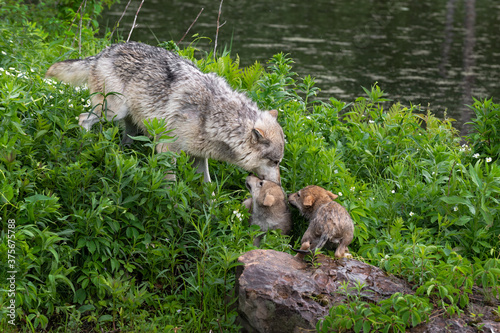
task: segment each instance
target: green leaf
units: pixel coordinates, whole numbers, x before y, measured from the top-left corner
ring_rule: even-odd
[[[365,333],[369,333],[371,329],[371,322],[367,320],[368,321],[364,321],[363,326],[363,332]]]
[[[151,139],[149,137],[145,136],[130,136],[129,134],[129,137],[135,141],[150,142],[151,142]]]
[[[79,304],[83,304],[87,296],[86,291],[82,288],[81,288],[77,290],[74,296],[74,301],[78,303]],[[87,310],[85,310],[81,311],[82,306],[78,311],[83,312]],[[92,306],[93,308],[93,305],[84,305],[87,307]]]
[[[479,170],[480,166],[480,161],[478,161],[475,166],[476,167],[472,167],[472,164],[469,168],[469,173],[471,177],[471,179],[477,187],[478,187],[481,191],[483,187],[483,183],[481,180],[478,176],[477,170]]]
[[[467,199],[462,197],[454,196],[445,196],[447,197],[442,197],[439,199],[443,201],[446,203],[453,205],[462,204],[469,205],[470,203],[471,202]]]
[[[83,305],[77,309],[78,312],[83,313],[87,311],[95,310],[95,306],[91,304],[85,304],[87,305]]]
[[[111,321],[113,320],[113,317],[110,315],[101,315],[103,316],[99,317],[98,322],[102,322]]]
[[[87,247],[92,254],[94,253],[96,249],[96,245],[94,241],[90,240],[92,241],[87,241]]]
[[[417,310],[415,309],[416,310],[412,311],[412,327],[414,327],[421,323],[422,321],[420,315],[419,315]]]

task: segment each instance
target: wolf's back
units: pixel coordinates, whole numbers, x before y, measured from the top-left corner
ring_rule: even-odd
[[[90,57],[83,59],[73,59],[67,60],[60,62],[54,63],[47,71],[45,77],[49,78],[53,77],[61,81],[77,86],[85,84],[88,82],[89,75],[91,67],[96,57]]]

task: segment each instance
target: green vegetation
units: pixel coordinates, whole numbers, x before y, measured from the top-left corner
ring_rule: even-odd
[[[237,330],[234,291],[237,256],[254,248],[251,243],[259,231],[247,225],[248,215],[240,203],[248,195],[243,183],[247,173],[229,164],[211,162],[212,184],[204,184],[184,154],[178,155],[176,183],[165,183],[164,174],[174,169],[169,154],[154,154],[154,146],[160,142],[141,137],[130,147],[120,147],[120,127],[106,121],[89,133],[81,131],[75,117],[90,109],[89,91],[43,79],[47,67],[55,61],[98,53],[109,41],[96,38],[95,17],[103,7],[100,1],[88,1],[87,13],[81,20],[70,0],[62,10],[54,11],[55,1],[42,2],[35,8],[12,1],[0,0],[0,216],[2,223],[0,249],[2,264],[0,271],[0,327],[2,331],[49,332],[84,332],[89,331],[156,332],[233,332]],[[330,315],[318,324],[318,331],[402,331],[427,319],[432,311],[449,316],[465,313],[474,287],[490,300],[499,299],[500,253],[500,182],[499,151],[500,106],[491,100],[477,101],[471,107],[477,116],[472,122],[473,131],[464,145],[448,118],[441,120],[417,106],[405,106],[387,100],[376,84],[350,104],[331,98],[328,103],[315,100],[317,90],[311,77],[299,78],[292,71],[292,60],[284,54],[277,54],[266,64],[240,69],[238,60],[226,52],[214,58],[191,47],[177,52],[195,61],[201,69],[225,76],[234,88],[243,90],[264,109],[278,108],[287,143],[281,168],[283,185],[288,194],[313,183],[339,194],[339,201],[348,209],[356,224],[355,238],[349,250],[358,257],[412,283],[416,295],[395,295],[379,304],[364,303],[359,285],[347,305],[330,309]],[[295,211],[293,236],[287,238],[273,231],[264,236],[260,247],[290,252],[290,244],[296,247],[307,224]],[[15,326],[9,325],[10,271],[15,269]],[[149,123],[151,133],[160,133],[166,124],[161,121]],[[174,43],[162,43],[173,49]]]

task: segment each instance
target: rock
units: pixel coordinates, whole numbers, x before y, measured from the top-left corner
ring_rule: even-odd
[[[380,269],[353,259],[344,259],[336,260],[320,254],[317,261],[320,265],[316,267],[287,253],[270,250],[253,250],[242,255],[238,260],[245,265],[238,267],[237,278],[238,309],[240,316],[240,321],[246,332],[291,332],[298,332],[315,331],[315,327],[318,320],[326,316],[331,306],[344,302],[346,298],[342,293],[336,293],[341,287],[342,283],[347,282],[351,288],[358,282],[365,284],[362,295],[366,298],[375,302],[389,297],[396,292],[411,293],[409,286],[402,280],[389,276]]]
[[[365,285],[362,292],[364,301],[369,300],[376,302],[388,298],[396,292],[414,294],[405,281],[389,276],[380,269],[353,259],[334,259],[319,254],[317,261],[320,265],[312,265],[289,254],[272,250],[253,250],[243,255],[237,260],[245,265],[238,266],[236,274],[236,290],[238,297],[238,310],[243,332],[281,333],[316,332],[316,323],[327,315],[331,307],[346,302],[345,292],[338,292],[344,282],[350,287],[354,287],[358,282]],[[484,305],[484,301],[471,299],[468,309],[461,317],[443,318],[442,309],[436,309],[428,323],[423,323],[406,331],[414,333],[445,333],[455,332],[459,333],[478,332],[476,327],[483,325],[483,332],[500,333],[500,323],[496,322],[496,317],[492,314],[495,307]],[[473,316],[468,315],[469,311],[482,315],[480,322],[475,322]]]

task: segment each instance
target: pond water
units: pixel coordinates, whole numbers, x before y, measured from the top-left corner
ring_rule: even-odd
[[[294,0],[287,1],[263,0],[225,0],[222,5],[218,38],[218,51],[229,46],[233,55],[238,54],[242,65],[250,65],[256,60],[264,64],[275,54],[280,52],[289,53],[295,62],[294,69],[301,77],[309,74],[316,79],[317,85],[321,90],[318,97],[326,102],[330,96],[349,102],[364,94],[362,86],[368,88],[377,81],[389,98],[407,105],[411,102],[431,111],[440,117],[446,113],[457,120],[456,127],[462,130],[462,124],[470,120],[472,113],[463,105],[472,103],[471,97],[500,99],[500,0],[318,0],[314,1]],[[196,40],[196,47],[205,50],[213,49],[220,1],[184,0],[145,0],[139,13],[131,39],[152,44],[167,40],[179,41],[203,7],[203,11],[181,44],[186,45],[193,42],[193,33],[206,38]],[[113,27],[123,13],[128,1],[123,0],[104,13],[100,26]],[[117,31],[126,39],[139,6],[140,0],[132,1]]]

